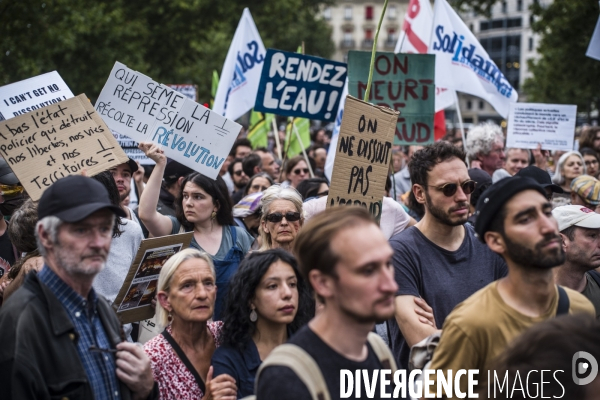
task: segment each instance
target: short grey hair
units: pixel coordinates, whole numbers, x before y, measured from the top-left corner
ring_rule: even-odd
[[[157,293],[163,291],[169,293],[173,276],[180,265],[184,262],[191,259],[200,259],[205,261],[209,266],[213,277],[216,282],[216,274],[214,264],[211,257],[206,253],[194,248],[188,248],[175,254],[168,259],[161,269],[157,285]],[[157,301],[155,318],[160,327],[164,328],[169,324],[168,317],[168,311]]]
[[[37,222],[35,229],[35,235],[39,253],[43,257],[45,257],[47,253],[45,248],[42,243],[39,234],[39,227],[41,226],[45,232],[47,232],[52,243],[56,243],[58,238],[58,230],[64,222],[59,218],[55,216],[46,216]]]
[[[469,162],[475,160],[480,155],[487,155],[492,151],[493,147],[496,142],[504,142],[504,136],[500,126],[493,123],[484,123],[478,125],[470,130],[468,132],[466,140],[467,158]]]
[[[519,151],[523,151],[527,153],[527,159],[528,163],[530,162],[531,158],[531,150],[522,148],[508,148],[504,150],[505,155],[508,160],[508,153],[511,151],[515,151],[515,150]]]
[[[302,197],[296,189],[290,186],[284,188],[280,185],[273,185],[264,191],[261,200],[261,222],[265,221],[270,209],[272,203],[277,200],[286,200],[292,202],[301,216],[301,221],[304,221],[303,208],[303,202]],[[262,225],[259,229],[262,241],[260,251],[268,250],[272,248],[270,233],[263,230]]]
[[[560,186],[565,183],[565,178],[561,171],[566,161],[570,156],[574,155],[579,157],[582,163],[583,170],[582,175],[587,173],[585,162],[582,155],[577,151],[570,151],[565,153],[561,156],[556,164],[555,173],[552,178],[552,182]]]

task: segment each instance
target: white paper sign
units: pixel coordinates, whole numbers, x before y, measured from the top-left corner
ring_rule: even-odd
[[[537,104],[531,103],[511,103],[507,131],[507,148],[525,148],[532,149],[537,147],[538,143],[542,143],[542,149],[549,150],[563,150],[568,151],[573,149],[577,107],[572,105]]]
[[[66,99],[74,97],[74,95],[57,72],[53,71],[48,73],[0,87],[0,121],[18,116],[34,110],[39,109]]]
[[[586,56],[600,61],[600,16],[596,25],[596,26],[589,44],[587,49]]]
[[[111,130],[139,142],[152,141],[161,145],[165,155],[215,180],[219,171],[241,129],[240,125],[187,98],[183,95],[120,63],[116,62],[106,83],[96,103],[95,108]]]

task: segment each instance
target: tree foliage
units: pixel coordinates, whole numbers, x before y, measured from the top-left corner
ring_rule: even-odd
[[[598,3],[590,0],[556,0],[546,8],[534,4],[532,10],[537,20],[532,26],[533,30],[542,36],[538,51],[542,57],[538,60],[529,62],[529,67],[533,77],[527,80],[524,85],[524,90],[527,94],[529,101],[537,102],[567,104],[578,104],[578,111],[590,111],[598,106],[598,101],[600,94],[600,61],[589,58],[585,54],[599,16]]]
[[[106,0],[99,2],[83,0],[0,0],[0,86],[56,69],[74,93],[86,93],[92,100],[98,96],[115,61],[119,61],[163,83],[193,83],[198,85],[200,101],[208,101],[213,70],[221,71],[227,51],[244,8],[248,4],[265,46],[294,52],[303,40],[307,54],[329,57],[334,50],[329,26],[317,16],[319,7],[324,4],[331,4],[333,0],[255,0],[250,3],[239,0],[216,1],[212,0]]]

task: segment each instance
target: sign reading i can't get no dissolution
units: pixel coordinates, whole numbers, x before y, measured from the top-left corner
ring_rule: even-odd
[[[151,141],[162,146],[166,156],[211,178],[216,180],[220,169],[241,129],[241,125],[224,117],[201,105],[165,85],[156,82],[147,76],[131,69],[120,63],[116,62],[104,87],[95,105],[96,109],[111,130],[129,137],[138,142]]]
[[[367,101],[376,105],[390,108],[400,112],[397,124],[394,143],[401,145],[426,145],[434,142],[435,84],[435,56],[427,54],[398,54],[382,52],[377,52],[375,57],[372,86]],[[366,91],[371,61],[371,52],[357,51],[350,51],[348,55],[348,76],[349,84],[348,91],[351,96],[363,99]]]

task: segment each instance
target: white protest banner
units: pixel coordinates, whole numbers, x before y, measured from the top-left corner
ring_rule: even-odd
[[[402,28],[401,33],[395,48],[395,53],[408,53],[427,54],[431,35],[433,20],[433,12],[429,0],[410,0]],[[437,112],[451,106],[454,102],[454,98],[453,91],[436,86],[435,111]]]
[[[40,109],[51,104],[74,97],[74,95],[57,72],[53,71],[48,73],[0,87],[0,121],[24,114],[31,111]]]
[[[537,147],[540,142],[543,150],[561,150],[568,151],[573,150],[577,105],[538,104],[532,103],[511,103],[507,129],[507,148],[523,148],[532,149]]]
[[[494,107],[497,112],[506,119],[508,115],[510,102],[516,102],[518,97],[517,93],[475,37],[446,0],[435,0],[434,13],[433,32],[428,52],[436,55],[436,69],[435,74],[436,86],[449,88],[483,98]]]
[[[586,56],[600,61],[600,17],[599,17],[591,39],[587,49]]]
[[[391,159],[391,151],[396,129],[399,112],[391,109],[370,104],[348,95],[346,99],[338,141],[329,194],[327,200],[327,207],[350,205],[364,206],[378,222],[381,216],[383,197]]]
[[[44,190],[57,180],[68,175],[80,174],[82,169],[86,169],[89,177],[128,161],[127,157],[115,140],[107,127],[91,105],[85,94],[79,96],[30,112],[0,123],[0,152],[31,197],[34,201],[40,198]]]
[[[167,157],[171,158],[215,180],[219,171],[241,129],[240,125],[210,110],[168,87],[152,80],[152,79],[117,62],[114,67],[95,105],[97,111],[104,119],[109,128],[138,142],[151,141],[161,145]]]
[[[179,93],[183,94],[185,96],[191,100],[196,102],[198,101],[197,94],[197,85],[191,84],[168,84],[165,86],[167,86]]]
[[[231,120],[235,120],[250,110],[254,105],[258,90],[262,69],[266,54],[266,50],[248,8],[245,8],[229,49],[226,58],[221,74],[213,106],[215,112]]]

